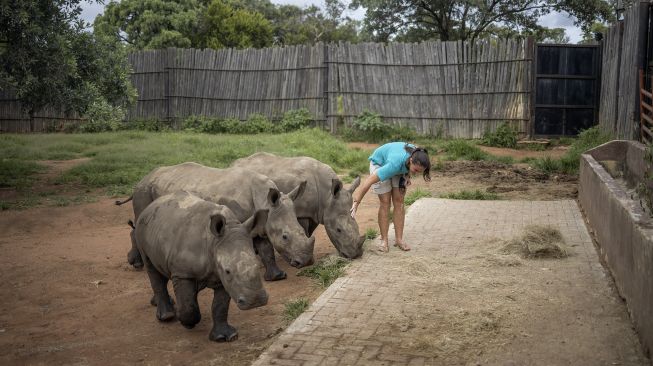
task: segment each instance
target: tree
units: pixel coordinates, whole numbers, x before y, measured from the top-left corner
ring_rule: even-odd
[[[608,29],[608,25],[604,24],[600,22],[594,22],[587,30],[583,31],[582,37],[583,37],[580,43],[586,44],[590,44],[595,42],[601,39]]]
[[[208,7],[202,18],[197,43],[200,47],[207,47],[215,49],[224,48],[246,48],[250,47],[259,48],[271,46],[273,42],[273,31],[272,26],[268,20],[259,12],[235,8],[228,3],[222,0],[213,0]]]
[[[613,7],[605,0],[432,0],[354,0],[350,6],[355,9],[361,6],[366,8],[365,28],[373,35],[375,40],[386,42],[398,38],[407,37],[411,38],[448,40],[473,40],[493,35],[492,31],[504,28],[517,30],[521,33],[527,30],[536,30],[538,18],[552,11],[565,11],[576,18],[576,24],[586,29],[596,20],[611,20],[614,16]]]
[[[130,49],[140,50],[145,49],[158,49],[170,47],[188,48],[194,46],[192,40],[198,30],[200,18],[206,7],[197,0],[123,0],[119,2],[112,0],[105,8],[104,14],[98,16],[94,23],[94,31],[98,34],[109,36],[128,44]]]
[[[91,105],[99,103],[121,107],[128,105],[134,98],[135,92],[129,81],[126,55],[123,48],[85,30],[86,25],[79,17],[81,10],[78,3],[82,0],[16,0],[1,2],[0,7],[0,42],[5,45],[0,50],[0,81],[4,87],[8,86],[14,89],[24,110],[33,118],[34,114],[47,106],[67,112],[85,113]]]

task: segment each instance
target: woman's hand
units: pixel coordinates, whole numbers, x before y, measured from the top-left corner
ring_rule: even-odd
[[[355,219],[356,212],[360,202],[354,201],[350,210],[350,213],[351,217]]]

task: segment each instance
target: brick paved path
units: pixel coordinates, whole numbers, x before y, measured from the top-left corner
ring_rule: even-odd
[[[354,261],[348,268],[347,275],[337,280],[294,322],[277,339],[253,365],[581,365],[648,365],[631,326],[626,309],[601,265],[575,201],[535,202],[507,201],[467,201],[422,199],[408,209],[405,238],[414,250],[404,253],[393,247],[388,254],[379,254],[369,248],[362,259]],[[519,235],[524,226],[533,223],[551,225],[559,229],[573,255],[564,259],[524,259],[501,251],[507,240]]]

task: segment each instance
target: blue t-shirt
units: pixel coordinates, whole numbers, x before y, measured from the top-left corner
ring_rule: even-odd
[[[375,171],[380,181],[384,181],[396,175],[404,174],[408,173],[406,162],[410,155],[405,149],[406,143],[404,142],[391,142],[378,147],[369,158],[370,162],[382,167]],[[409,144],[410,148],[415,145]]]

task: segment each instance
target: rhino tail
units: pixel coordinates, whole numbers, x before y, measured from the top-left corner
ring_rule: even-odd
[[[115,205],[121,205],[126,203],[132,200],[133,199],[133,195],[128,198],[122,201],[117,200],[116,202],[115,200]]]
[[[133,229],[135,229],[135,227],[134,223],[131,219],[129,220],[128,221],[128,225]]]

